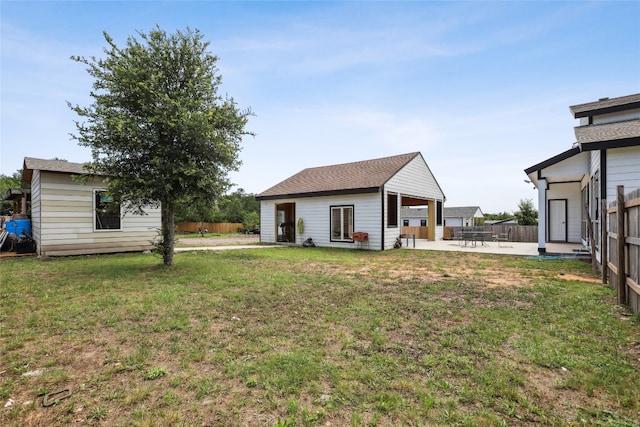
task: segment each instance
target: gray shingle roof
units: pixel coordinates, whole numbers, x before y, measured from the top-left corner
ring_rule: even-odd
[[[395,156],[335,165],[309,168],[303,170],[257,195],[257,200],[264,199],[287,197],[307,197],[315,195],[334,194],[356,194],[376,191],[402,168],[417,156],[421,156],[419,152],[414,152]]]
[[[635,138],[640,137],[640,119],[632,120],[596,125],[591,125],[575,127],[574,129],[576,137],[578,143],[582,144],[603,141],[610,141],[622,139]]]
[[[594,113],[602,114],[608,112],[609,110],[613,111],[640,107],[640,94],[634,94],[625,96],[613,98],[604,98],[598,101],[581,104],[573,106],[570,106],[570,110],[575,118],[584,117],[591,115]]]
[[[479,209],[482,214],[479,206],[469,206],[465,207],[444,207],[444,218],[469,218],[474,216]]]
[[[30,182],[34,170],[40,170],[45,171],[66,173],[79,174],[79,175],[87,173],[84,164],[58,160],[49,160],[27,157],[24,158],[23,177],[23,182]]]
[[[413,208],[403,207],[401,211],[401,217],[404,219],[418,219],[427,218],[428,216],[428,209],[426,208]]]

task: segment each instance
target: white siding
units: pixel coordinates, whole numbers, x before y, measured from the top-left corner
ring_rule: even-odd
[[[380,250],[381,240],[381,232],[380,193],[371,193],[371,194],[330,196],[275,200],[261,200],[261,243],[275,243],[277,238],[275,220],[277,204],[286,203],[295,203],[295,210],[296,214],[295,223],[302,217],[304,224],[304,234],[296,234],[296,243],[300,244],[304,239],[311,238],[317,246],[327,247],[350,248],[360,247],[359,243],[341,242],[330,241],[330,206],[354,206],[354,232],[367,232],[369,236],[369,242],[364,244],[364,248]]]
[[[449,227],[460,226],[462,226],[462,218],[445,218],[445,225]]]
[[[593,125],[604,124],[618,122],[628,120],[636,119],[640,118],[640,109],[634,109],[625,111],[599,115],[593,117]]]
[[[384,210],[384,217],[386,222],[387,214],[387,193],[397,193],[399,196],[397,209],[400,210],[401,196],[408,196],[428,200],[440,201],[444,204],[444,195],[431,171],[420,154],[416,157],[397,173],[385,184]],[[392,248],[401,231],[401,227],[385,229],[385,249]],[[444,217],[443,224],[435,226],[435,239],[440,241],[443,237],[444,227]],[[435,211],[431,220],[436,221],[437,217],[437,213]],[[434,211],[437,205],[434,201]],[[398,210],[398,218],[400,218],[400,213]]]
[[[609,203],[616,200],[616,187],[623,184],[625,188],[625,194],[640,187],[640,146],[635,147],[621,148],[613,150],[608,150],[607,155],[607,200]]]
[[[570,158],[550,166],[542,170],[542,174],[544,177],[552,179],[557,176],[581,176],[589,173],[590,163],[594,160],[590,158],[588,153],[583,152],[575,155]]]
[[[161,221],[159,208],[145,208],[146,215],[136,215],[124,212],[121,222],[121,230],[94,230],[93,191],[105,187],[100,180],[90,179],[85,183],[74,181],[69,174],[55,173],[42,171],[33,175],[40,178],[37,195],[32,194],[32,220],[38,223],[38,234],[36,240],[39,254],[46,256],[55,255],[70,255],[144,250],[152,247],[150,241],[156,237]],[[34,205],[38,207],[39,220],[33,219],[38,217],[34,211]]]
[[[547,200],[560,199],[567,199],[567,238],[568,242],[577,243],[581,243],[582,206],[580,189],[581,183],[563,183],[561,184],[551,184],[547,193]],[[544,223],[548,225],[548,219]],[[547,234],[548,237],[548,229]]]
[[[277,238],[275,220],[276,222],[276,203],[272,200],[264,200],[260,202],[260,241],[264,243],[275,243]]]
[[[358,247],[358,243],[339,242],[331,241],[330,234],[330,206],[353,206],[354,212],[354,232],[367,232],[369,236],[369,243],[364,245],[370,249],[380,249],[381,239],[380,193],[371,193],[373,194],[331,196],[312,198],[305,198],[296,200],[296,221],[302,217],[304,221],[304,239],[311,237],[317,246],[330,247],[353,248]]]
[[[37,243],[37,247],[36,249],[39,254],[40,244],[39,244],[41,237],[41,211],[40,188],[40,171],[33,171],[31,186],[31,218],[32,236]]]
[[[403,168],[385,184],[385,190],[389,192],[397,192],[409,196],[435,200],[443,200],[444,196],[435,178],[421,156],[417,156]]]

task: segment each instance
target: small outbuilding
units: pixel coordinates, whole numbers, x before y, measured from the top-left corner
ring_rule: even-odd
[[[83,164],[57,160],[47,160],[25,157],[22,178],[24,184],[30,184],[31,201],[30,216],[32,234],[36,244],[36,252],[42,256],[59,256],[150,250],[152,246],[151,241],[157,237],[161,224],[160,208],[147,208],[144,215],[128,213],[109,198],[103,177],[88,176]]]
[[[443,209],[445,195],[420,152],[414,152],[395,156],[305,169],[257,195],[256,199],[260,201],[260,238],[263,243],[287,242],[300,244],[310,237],[316,246],[355,248],[378,250],[391,249],[402,232],[401,209],[407,206],[426,206],[431,215],[427,224],[429,240],[441,239],[443,234]]]

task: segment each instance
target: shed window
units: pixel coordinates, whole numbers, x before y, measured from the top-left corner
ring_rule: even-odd
[[[408,219],[404,219],[403,222],[403,226],[407,227],[408,226],[410,225],[410,221]]]
[[[107,190],[94,190],[94,214],[95,230],[121,230],[121,215],[120,204],[114,202],[112,197],[108,195]]]
[[[427,220],[425,219],[421,219],[420,222],[420,226],[422,227],[426,227],[427,225]]]
[[[398,194],[388,193],[387,196],[387,227],[398,227]]]
[[[330,241],[339,241],[352,242],[354,220],[353,215],[354,210],[353,206],[331,206],[331,234]]]

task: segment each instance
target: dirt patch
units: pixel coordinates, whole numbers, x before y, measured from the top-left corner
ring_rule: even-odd
[[[561,280],[579,281],[591,283],[601,283],[603,279],[593,277],[577,276],[579,275],[567,274],[562,273],[558,275],[558,278],[563,279]]]

